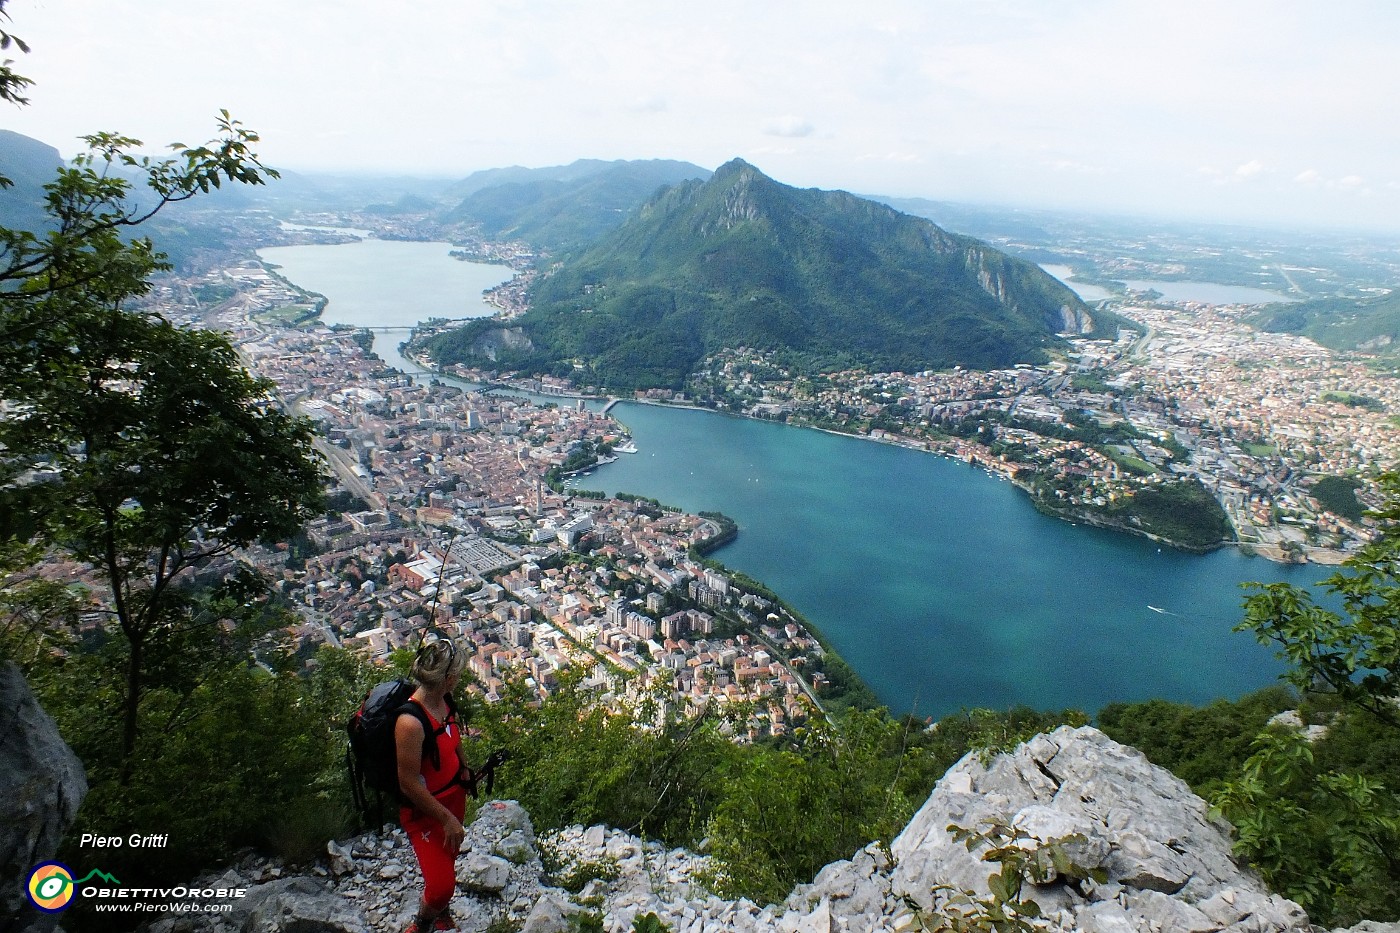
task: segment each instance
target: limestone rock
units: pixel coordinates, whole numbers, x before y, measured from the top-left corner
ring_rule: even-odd
[[[859,929],[885,914],[893,912],[896,906],[891,895],[891,886],[888,870],[891,864],[878,844],[871,844],[850,859],[827,864],[818,874],[811,885],[799,885],[785,903],[791,909],[800,910],[815,903],[839,923],[843,918],[851,929]]]
[[[370,928],[361,912],[320,884],[307,878],[294,877],[257,886],[248,892],[247,917],[241,928],[244,933],[369,933]]]
[[[503,837],[511,832],[518,831],[533,845],[534,839],[533,825],[528,813],[518,802],[497,800],[488,803],[482,807],[474,822],[480,822],[485,827],[497,828],[498,835]]]
[[[1086,871],[1104,867],[1110,855],[1109,842],[1095,832],[1095,827],[1084,818],[1047,806],[1029,806],[1019,811],[1012,822],[1014,826],[1041,840],[1079,838],[1062,846],[1064,853],[1074,865]],[[1040,859],[1038,864],[1048,882],[1058,878],[1058,873],[1048,859]]]
[[[963,759],[949,773],[890,848],[898,864],[892,875],[893,891],[927,908],[934,885],[949,884],[986,894],[991,866],[953,841],[946,828],[951,824],[974,830],[992,818],[1021,827],[1043,839],[1078,833],[1086,840],[1069,848],[1081,866],[1106,869],[1110,883],[1079,888],[1061,882],[1039,887],[1033,896],[1047,913],[1056,913],[1070,928],[1081,919],[1086,928],[1117,930],[1126,921],[1131,929],[1308,931],[1306,915],[1296,905],[1268,893],[1259,880],[1233,860],[1228,826],[1210,817],[1207,805],[1179,779],[1095,729],[1062,727],[1050,735],[1041,735],[984,766],[973,755]],[[1248,903],[1248,911],[1237,911],[1220,895],[1233,891],[1233,904]]]
[[[199,888],[246,887],[247,896],[225,901],[207,901],[206,904],[222,903],[230,906],[228,911],[207,913],[199,912],[170,915],[141,928],[150,933],[370,933],[371,929],[359,907],[351,901],[339,896],[323,882],[307,877],[296,876],[250,886],[237,873],[229,872],[216,879],[207,876],[190,886]]]
[[[515,830],[495,844],[494,850],[497,855],[513,864],[521,864],[528,860],[533,853],[533,848],[523,833]]]
[[[329,859],[329,869],[331,874],[338,877],[355,871],[354,860],[350,849],[332,840],[327,845],[327,852]]]
[[[464,863],[459,860],[457,879],[460,886],[468,892],[498,895],[509,883],[512,867],[512,863],[501,857],[473,852],[467,856]]]
[[[23,886],[35,864],[52,859],[88,788],[83,764],[61,738],[53,720],[39,705],[15,663],[7,662],[0,666],[0,930],[48,931],[56,927],[61,915],[41,913],[29,905]]]
[[[568,933],[571,925],[568,918],[582,910],[557,893],[545,893],[536,902],[525,921],[520,933]]]

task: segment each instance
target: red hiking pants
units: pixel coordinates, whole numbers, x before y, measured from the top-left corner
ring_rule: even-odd
[[[447,908],[455,891],[455,863],[457,851],[447,849],[445,828],[438,819],[420,814],[412,808],[401,808],[401,821],[417,857],[424,880],[423,902],[430,911],[439,912]],[[462,786],[455,784],[436,797],[460,821],[465,817],[466,791]]]

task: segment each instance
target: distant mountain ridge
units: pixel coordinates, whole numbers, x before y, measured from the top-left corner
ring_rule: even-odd
[[[476,224],[483,235],[495,239],[518,239],[554,253],[588,243],[620,225],[630,213],[663,187],[710,177],[709,170],[684,162],[669,160],[604,161],[581,159],[569,165],[538,169],[514,167],[477,172],[449,190],[463,193],[463,200],[445,216],[448,221],[466,221]]]
[[[533,286],[530,310],[505,334],[498,323],[482,321],[432,340],[429,350],[439,362],[495,360],[498,367],[569,372],[611,388],[681,387],[703,356],[723,348],[741,346],[784,351],[813,371],[858,366],[884,371],[936,369],[962,365],[981,369],[1042,360],[1061,341],[1058,332],[1087,333],[1095,326],[1089,311],[1072,291],[1031,263],[1010,257],[980,241],[948,233],[930,222],[842,191],[802,190],[780,184],[738,158],[721,167],[707,181],[688,181],[660,192],[612,232],[574,254]]]
[[[658,159],[634,160],[605,160],[581,158],[566,165],[531,168],[520,166],[511,166],[479,170],[450,186],[444,194],[456,199],[462,199],[484,189],[510,184],[531,184],[544,181],[577,182],[625,166],[650,166],[657,170],[678,173],[677,180],[693,177],[708,177],[712,172],[691,163],[676,160]]]

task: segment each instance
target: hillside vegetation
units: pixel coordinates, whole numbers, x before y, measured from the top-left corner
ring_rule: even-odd
[[[1400,337],[1400,292],[1392,292],[1387,295],[1357,300],[1338,298],[1321,299],[1284,305],[1269,305],[1254,316],[1255,323],[1267,332],[1301,334],[1326,347],[1337,350],[1366,350],[1380,352],[1393,352]]]
[[[1184,547],[1205,548],[1235,538],[1232,526],[1216,498],[1196,478],[1177,482],[1142,488],[1136,492],[1120,507],[1109,512],[1120,520],[1125,520],[1147,532],[1170,540]]]
[[[9,130],[0,129],[0,176],[8,179],[10,185],[0,185],[0,217],[7,228],[19,230],[40,230],[52,222],[43,209],[45,194],[43,186],[51,181],[63,161],[56,149],[42,142]]]
[[[743,346],[784,351],[806,368],[825,371],[860,365],[875,370],[913,371],[960,366],[987,368],[1044,360],[1061,331],[1088,332],[1094,322],[1075,294],[1031,263],[1012,258],[976,240],[952,235],[928,222],[846,193],[789,188],[738,159],[722,166],[708,182],[687,182],[659,193],[616,230],[566,260],[532,287],[530,312],[513,322],[524,338],[503,342],[497,322],[481,321],[431,339],[426,347],[438,363],[465,362],[497,368],[554,372],[612,389],[681,387],[700,359],[722,348]]]

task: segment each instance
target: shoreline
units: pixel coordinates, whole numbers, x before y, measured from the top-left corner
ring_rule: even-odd
[[[1305,547],[1302,553],[1303,561],[1290,559],[1280,546],[1236,540],[1223,540],[1207,546],[1192,546],[1130,526],[1106,520],[1092,513],[1040,509],[1030,489],[1024,482],[991,467],[984,460],[968,458],[965,462],[980,469],[990,476],[1008,481],[1022,491],[1038,510],[1050,517],[1073,524],[1080,523],[1107,530],[1144,538],[1186,553],[1203,555],[1218,550],[1232,547],[1273,563],[1296,565],[1310,563],[1325,566],[1340,566],[1350,555],[1346,552],[1331,548]],[[617,398],[611,404],[623,401],[652,406],[702,411],[757,421],[766,421],[879,444],[894,446],[951,460],[965,459],[933,448],[925,444],[890,435],[879,437],[811,425],[765,419],[739,412],[729,412],[690,403],[673,403],[651,400]]]
[[[1027,495],[1033,506],[1046,515],[1073,524],[1081,522],[1091,526],[1144,538],[1187,553],[1204,554],[1231,546],[1273,563],[1339,566],[1351,555],[1337,549],[1305,546],[1300,553],[1301,560],[1294,560],[1281,546],[1236,540],[1223,540],[1208,546],[1189,545],[1127,525],[1107,520],[1090,512],[1041,509],[1029,487],[1012,474],[998,471],[983,458],[969,458],[965,461],[980,468],[987,474],[1010,482]],[[675,402],[573,392],[544,392],[522,387],[505,381],[498,383],[481,383],[481,391],[485,392],[494,387],[546,398],[606,402],[602,414],[610,414],[613,407],[622,402],[666,408],[709,412],[757,421],[773,421],[793,427],[810,429],[833,435],[900,447],[949,459],[964,459],[934,448],[927,443],[889,434],[879,437],[826,427],[762,418],[742,412],[723,411],[691,402]],[[403,350],[402,356],[418,367],[423,375],[471,381],[437,367],[428,366],[415,354]],[[324,305],[312,319],[323,322]],[[406,329],[412,334],[423,322]]]
[[[806,629],[828,655],[843,667],[858,687],[853,691],[859,698],[852,701],[852,705],[864,708],[882,708],[883,704],[866,681],[832,645],[825,634],[780,594],[772,590],[762,581],[755,581],[773,596],[782,609]],[[710,556],[712,552],[720,550],[738,536],[739,530],[737,523],[725,516],[731,527],[720,534],[695,545],[696,555],[700,560],[717,564],[730,574],[734,572],[715,557]],[[620,402],[634,402],[645,405],[713,412],[714,409],[688,403],[677,404],[652,400],[629,399],[620,397],[592,395],[579,393],[568,397],[608,402],[604,414]],[[424,374],[469,381],[442,371],[424,366],[416,356],[403,351],[402,356],[420,367]],[[601,461],[565,475],[579,477],[585,470],[590,472],[595,468],[618,460],[615,456],[605,462]],[[815,692],[806,679],[794,674],[802,684],[805,692],[815,700]],[[823,704],[817,703],[818,710],[824,715],[829,716],[829,712]],[[543,396],[547,394],[519,389],[533,395]],[[737,415],[750,420],[758,420],[745,415]],[[762,639],[760,634],[754,633],[754,637]],[[625,428],[625,424],[618,420],[618,424]],[[631,439],[631,433],[627,430],[626,435]],[[732,413],[716,412],[723,415]],[[566,490],[565,495],[572,495]]]

